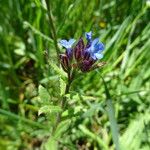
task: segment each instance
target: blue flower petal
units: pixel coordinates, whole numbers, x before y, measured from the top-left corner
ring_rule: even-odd
[[[104,49],[104,45],[100,42],[94,45],[94,53],[102,52]]]
[[[88,41],[91,41],[92,37],[92,31],[88,32],[87,33],[86,31],[85,36]]]
[[[92,59],[96,60],[97,59],[101,59],[103,56],[102,51],[104,50],[104,46],[103,43],[99,42],[99,38],[97,38],[93,40],[90,47],[87,49],[90,54],[90,55],[92,58]]]
[[[61,45],[66,48],[67,45],[68,47],[68,43],[67,40],[61,40],[60,42],[59,40],[60,45]]]
[[[72,46],[75,42],[77,40],[73,39],[71,39],[67,42],[70,43],[68,44]]]
[[[99,38],[95,38],[97,39],[94,39],[91,46],[91,50],[92,52],[96,52],[104,50],[104,46],[103,43],[99,42]]]
[[[99,42],[99,38],[97,38],[93,40],[92,43],[93,46],[97,44]]]
[[[75,41],[74,39],[70,39],[69,41],[66,40],[62,40],[59,42],[60,44],[61,45],[66,48],[66,49],[71,48]]]
[[[89,49],[90,53],[94,53],[97,48],[97,46],[96,46],[99,41],[98,37],[96,40],[95,38],[92,42],[91,47],[89,47]]]
[[[101,53],[96,53],[94,54],[97,59],[102,59],[103,58],[103,54]]]
[[[104,51],[104,44],[100,42],[99,41],[97,48],[102,51],[103,49]]]
[[[92,59],[96,60],[97,59],[94,53],[92,54],[91,55]]]

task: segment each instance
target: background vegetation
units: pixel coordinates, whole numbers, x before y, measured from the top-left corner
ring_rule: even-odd
[[[73,82],[70,94],[67,95],[69,107],[63,113],[64,117],[68,118],[71,122],[61,125],[65,127],[59,136],[59,144],[58,149],[114,149],[108,116],[106,112],[106,101],[104,85],[100,75],[105,79],[115,108],[115,114],[119,128],[121,150],[150,150],[150,66],[150,30],[148,1],[142,0],[104,0],[53,0],[51,3],[51,11],[58,39],[78,38],[83,35],[85,31],[93,31],[95,37],[99,37],[106,47],[103,61],[107,62],[105,67],[80,76]],[[51,132],[53,123],[55,122],[56,112],[49,113],[38,115],[38,111],[41,106],[52,103],[59,106],[61,100],[59,94],[61,89],[60,86],[59,75],[54,66],[49,66],[45,54],[47,49],[50,61],[57,63],[56,52],[51,33],[52,29],[49,23],[48,14],[44,0],[0,0],[0,97],[0,150],[6,150],[41,149],[49,136]],[[46,144],[47,149],[53,149],[49,146],[57,144],[52,140],[53,144],[49,143]],[[65,52],[62,48],[60,52]]]

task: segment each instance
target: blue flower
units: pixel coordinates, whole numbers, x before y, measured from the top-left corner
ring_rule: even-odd
[[[77,40],[73,39],[68,40],[70,41],[64,40],[62,40],[59,42],[60,44],[61,45],[67,49],[73,48],[72,47],[72,46],[75,42]]]
[[[95,60],[103,58],[102,50],[103,51],[104,50],[104,46],[103,43],[99,42],[99,39],[97,38],[92,41],[90,46],[87,50],[90,54],[91,57]]]
[[[99,42],[99,39],[97,38],[93,40],[92,39],[92,32],[91,31],[86,33],[85,32],[85,36],[87,40],[87,44],[85,52],[86,50],[89,54],[90,52],[90,56],[93,57],[91,58],[95,60],[103,58],[102,50],[103,51],[104,50],[104,46],[103,43]]]
[[[64,71],[68,72],[73,69],[78,69],[82,71],[83,72],[87,72],[95,69],[100,67],[99,64],[96,63],[98,59],[104,58],[102,53],[104,49],[104,45],[99,40],[99,38],[93,39],[92,36],[92,31],[85,33],[85,37],[87,41],[85,44],[84,41],[81,37],[75,45],[72,45],[76,42],[75,41],[74,39],[70,39],[69,41],[65,40],[61,40],[59,43],[64,47],[66,48],[66,52],[65,53],[60,55],[60,61],[62,66],[64,70]]]
[[[88,42],[91,42],[92,38],[92,31],[88,32],[87,33],[86,31],[85,36]]]

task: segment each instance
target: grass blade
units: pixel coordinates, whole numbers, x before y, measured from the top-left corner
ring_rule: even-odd
[[[120,150],[119,141],[119,135],[117,121],[116,121],[114,108],[110,94],[105,81],[103,78],[104,77],[101,77],[103,81],[105,89],[106,99],[106,103],[107,107],[106,107],[110,123],[110,127],[112,132],[112,138],[115,145],[115,149],[118,150]]]

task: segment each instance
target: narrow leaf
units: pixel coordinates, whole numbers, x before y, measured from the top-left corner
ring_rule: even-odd
[[[116,150],[120,150],[119,137],[118,127],[117,122],[115,116],[114,106],[113,106],[111,97],[105,81],[101,75],[101,79],[102,78],[104,84],[106,97],[106,103],[107,107],[106,107],[110,123],[110,127],[112,132],[112,138],[115,145]]]
[[[79,125],[79,128],[81,131],[92,139],[96,141],[97,141],[98,145],[99,143],[100,148],[103,148],[103,150],[109,150],[108,146],[107,145],[99,136],[88,130],[85,126],[81,125]]]

